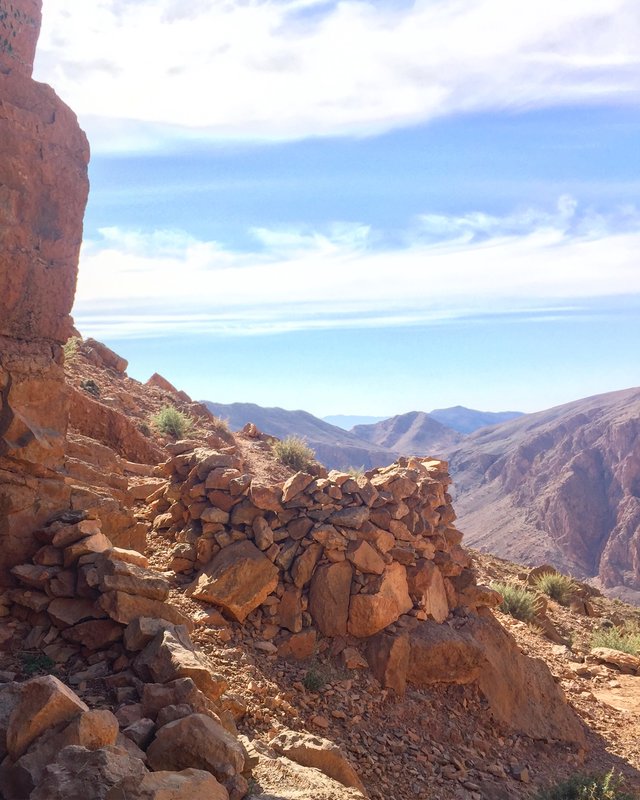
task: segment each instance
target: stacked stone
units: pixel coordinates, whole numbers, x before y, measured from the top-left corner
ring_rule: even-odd
[[[140,616],[152,617],[191,627],[191,623],[174,607],[166,602],[170,591],[170,584],[165,578],[148,569],[146,557],[135,551],[113,547],[111,541],[102,533],[100,520],[87,518],[84,513],[71,512],[33,534],[41,544],[31,562],[13,567],[10,572],[19,584],[18,588],[8,589],[0,598],[2,613],[26,622],[32,627],[25,647],[40,649],[55,662],[66,663],[75,655],[98,651],[107,651],[105,658],[114,661],[123,654],[121,642],[125,625]]]
[[[171,482],[153,496],[149,512],[155,530],[177,539],[170,568],[194,576],[187,591],[192,597],[219,606],[236,622],[250,621],[281,655],[309,655],[318,635],[368,638],[398,621],[403,615],[444,622],[453,609],[495,604],[496,594],[476,586],[468,557],[461,546],[462,535],[453,525],[455,517],[447,489],[450,482],[445,461],[413,457],[357,477],[336,471],[314,475],[299,471],[281,484],[264,485],[247,474],[235,447],[214,451],[198,448],[174,456],[165,466]]]

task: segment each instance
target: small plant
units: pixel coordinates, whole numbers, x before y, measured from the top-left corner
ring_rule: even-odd
[[[360,467],[356,467],[350,466],[346,471],[352,478],[356,480],[359,478],[364,477],[365,472],[364,465]]]
[[[547,595],[552,599],[562,605],[568,605],[571,596],[575,591],[575,585],[571,578],[563,574],[550,572],[540,575],[535,581],[534,586],[541,592]]]
[[[31,677],[38,674],[49,674],[55,666],[55,662],[45,654],[41,652],[36,653],[30,652],[24,652],[20,654],[20,659],[22,663],[22,671],[26,676]]]
[[[145,422],[140,422],[137,427],[140,432],[141,433],[146,437],[150,437],[151,435],[151,429],[149,425]]]
[[[577,775],[561,782],[554,786],[540,792],[535,796],[536,800],[633,800],[633,796],[623,791],[624,783],[622,777],[613,770],[605,774],[593,776]]]
[[[290,436],[282,440],[276,441],[273,445],[273,450],[277,458],[284,464],[297,471],[308,470],[315,462],[315,452],[308,446],[304,440],[299,437],[294,436]]]
[[[328,680],[328,677],[325,671],[318,666],[311,666],[303,678],[302,683],[303,685],[308,691],[317,692],[325,686]]]
[[[631,654],[636,656],[640,655],[640,629],[632,625],[625,627],[604,627],[594,632],[591,641],[591,647],[605,647]]]
[[[79,346],[82,340],[78,337],[70,337],[63,346],[63,351],[66,362],[70,360],[77,354]]]
[[[502,612],[508,614],[517,619],[526,622],[530,622],[536,616],[536,598],[532,593],[521,587],[510,583],[496,582],[492,582],[490,587],[502,595],[503,601],[499,607]]]
[[[211,424],[215,432],[219,435],[224,438],[228,436],[232,432],[226,419],[214,416],[213,416],[211,420]]]
[[[161,433],[175,437],[177,439],[183,438],[192,430],[194,422],[191,417],[172,406],[165,406],[156,414],[150,420]]]
[[[96,397],[99,397],[101,393],[100,389],[97,383],[92,379],[88,379],[81,381],[80,386],[86,391],[90,394]]]

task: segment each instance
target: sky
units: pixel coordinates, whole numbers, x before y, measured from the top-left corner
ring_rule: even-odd
[[[640,385],[640,4],[634,0],[540,0],[528,4],[495,0],[47,0],[34,77],[51,84],[76,113],[92,144],[91,191],[86,215],[74,317],[83,336],[95,336],[129,360],[129,375],[144,382],[155,370],[196,399],[301,408],[317,414],[389,415],[459,405],[486,410],[534,411],[590,395]]]

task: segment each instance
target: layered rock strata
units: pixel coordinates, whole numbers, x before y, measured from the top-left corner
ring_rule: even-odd
[[[63,387],[61,346],[73,331],[69,313],[73,302],[84,209],[88,191],[87,167],[89,156],[87,141],[70,109],[61,102],[50,87],[31,80],[34,51],[40,24],[41,3],[34,0],[0,0],[0,221],[0,543],[0,582],[7,582],[7,566],[20,562],[33,548],[31,530],[69,503],[69,491],[58,474],[63,465],[68,409]]]

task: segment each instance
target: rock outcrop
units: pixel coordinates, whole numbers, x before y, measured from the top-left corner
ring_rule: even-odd
[[[69,506],[69,490],[60,478],[67,425],[67,402],[63,393],[62,345],[72,333],[71,310],[74,295],[83,216],[88,190],[87,167],[90,149],[72,111],[60,101],[51,88],[32,80],[31,73],[41,14],[41,2],[34,0],[0,0],[0,221],[0,542],[0,582],[7,581],[7,567],[25,558],[33,548],[30,536],[32,528],[45,521],[53,512]]]

